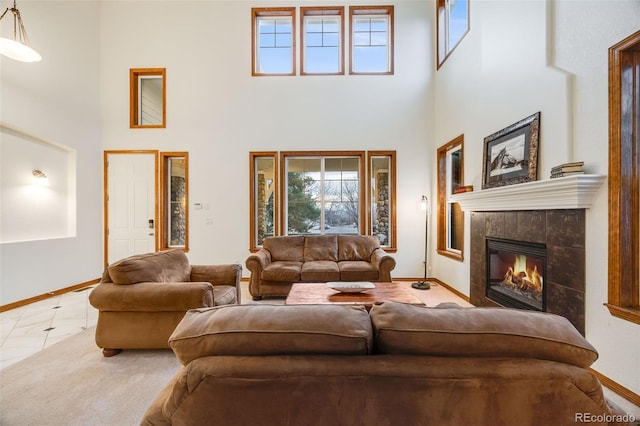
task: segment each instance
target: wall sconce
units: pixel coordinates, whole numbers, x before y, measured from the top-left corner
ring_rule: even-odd
[[[47,175],[45,173],[38,169],[34,169],[32,172],[33,176],[35,177],[38,184],[43,186],[47,186],[49,183]]]
[[[7,7],[0,17],[0,21],[4,18],[7,12],[11,11],[13,15],[13,22],[14,26],[13,35],[13,39],[2,37],[0,37],[0,54],[4,55],[12,59],[24,62],[36,62],[41,60],[42,58],[40,54],[30,47],[30,42],[19,11],[16,6],[16,0],[14,0],[12,8]]]

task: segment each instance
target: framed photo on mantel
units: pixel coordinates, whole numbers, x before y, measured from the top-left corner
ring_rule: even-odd
[[[540,111],[484,138],[483,173],[482,189],[485,189],[537,180],[537,162],[540,122]]]

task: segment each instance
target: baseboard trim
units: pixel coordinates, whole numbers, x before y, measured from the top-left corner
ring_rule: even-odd
[[[92,280],[50,292],[32,297],[27,299],[21,300],[4,305],[0,305],[0,312],[4,312],[13,309],[33,303],[42,300],[62,294],[77,290],[88,286],[100,282],[100,277]]]
[[[595,374],[601,383],[608,388],[614,392],[632,403],[637,406],[640,406],[640,395],[634,392],[611,379],[595,370],[591,368],[588,369]]]

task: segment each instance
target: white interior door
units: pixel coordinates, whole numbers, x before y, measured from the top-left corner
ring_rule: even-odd
[[[110,264],[118,260],[131,255],[156,251],[156,204],[155,200],[156,154],[150,153],[107,153],[107,160],[107,241],[107,262]]]

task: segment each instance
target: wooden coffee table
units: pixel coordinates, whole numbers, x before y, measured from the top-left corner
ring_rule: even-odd
[[[421,306],[426,306],[425,303],[411,293],[407,287],[411,284],[406,283],[386,282],[375,282],[375,288],[364,291],[360,293],[341,293],[336,290],[329,288],[326,283],[294,283],[286,299],[285,304],[329,304],[362,305],[368,310],[376,303],[391,301],[411,304]]]

